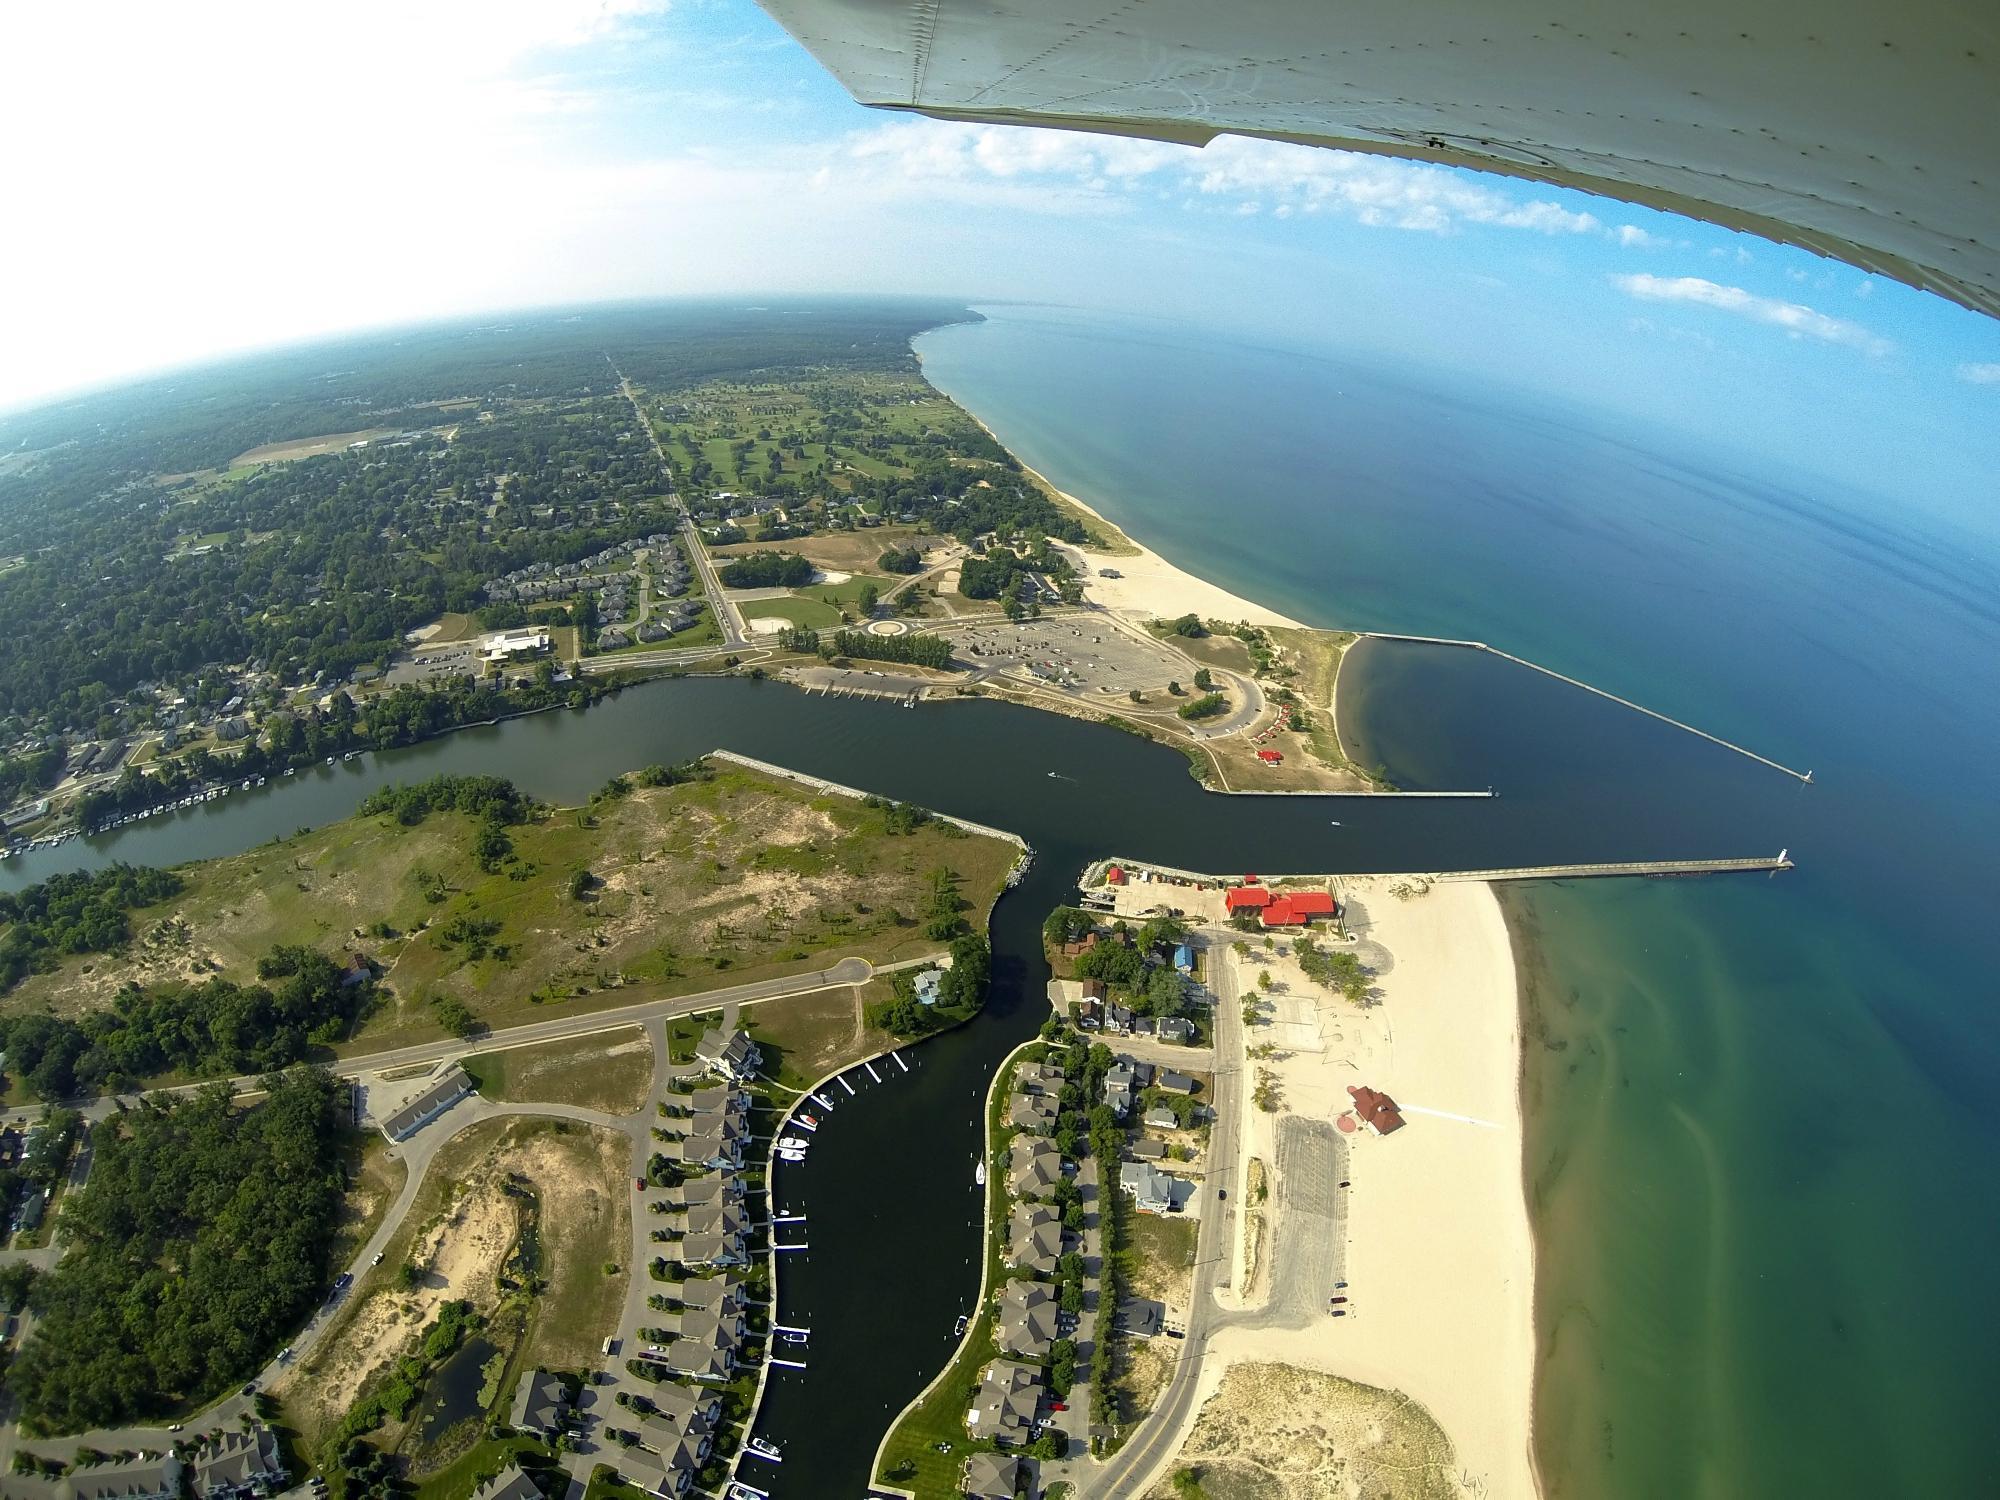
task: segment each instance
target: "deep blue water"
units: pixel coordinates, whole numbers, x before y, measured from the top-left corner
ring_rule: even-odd
[[[2000,1306],[1987,1268],[2000,1211],[1993,1104],[2000,1075],[1991,865],[2000,825],[1990,766],[2000,735],[2000,557],[1972,538],[1914,530],[1895,501],[1796,481],[1667,429],[1381,360],[1242,346],[1213,333],[1032,308],[1007,308],[918,340],[929,378],[978,414],[1026,461],[1186,568],[1313,624],[1483,639],[1817,773],[1807,789],[1770,772],[1742,805],[1745,825],[1781,828],[1801,867],[1778,881],[1551,883],[1509,898],[1529,993],[1527,1186],[1539,1244],[1537,1450],[1550,1493],[1583,1496],[1992,1494]],[[1518,671],[1475,653],[1369,644],[1343,677],[1343,723],[1364,763],[1385,762],[1411,785],[1482,786],[1508,767],[1506,794],[1605,807],[1624,789],[1704,824],[1737,796],[1735,777],[1689,743],[1576,718]]]

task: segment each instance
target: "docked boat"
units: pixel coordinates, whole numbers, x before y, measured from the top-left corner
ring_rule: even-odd
[[[780,1138],[777,1142],[778,1149],[804,1152],[809,1146],[809,1141],[804,1137],[788,1135]]]
[[[986,1184],[986,1165],[983,1158],[976,1158],[974,1177],[975,1186],[982,1187]]]
[[[781,1461],[781,1452],[778,1445],[762,1437],[752,1437],[746,1444],[746,1451],[774,1462]]]
[[[834,1107],[833,1102],[822,1093],[816,1093],[812,1095],[814,1100],[826,1110],[831,1112]]]
[[[791,1163],[803,1163],[806,1158],[805,1151],[780,1148],[775,1153],[779,1160]]]

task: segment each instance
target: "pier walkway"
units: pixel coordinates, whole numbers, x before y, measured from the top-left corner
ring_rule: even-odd
[[[1416,878],[1438,881],[1487,881],[1636,876],[1669,877],[1745,872],[1775,872],[1796,867],[1787,850],[1775,856],[1763,857],[1614,862],[1427,873]]]

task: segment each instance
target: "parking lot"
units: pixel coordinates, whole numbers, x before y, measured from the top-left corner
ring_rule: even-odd
[[[1133,689],[1155,693],[1174,680],[1189,688],[1193,669],[1186,659],[1152,642],[1141,640],[1094,618],[1066,616],[1014,624],[1005,622],[950,628],[940,632],[953,638],[958,658],[975,671],[1024,678],[1085,698],[1127,695]]]
[[[478,677],[484,665],[476,640],[436,647],[420,647],[411,656],[399,656],[383,675],[384,685],[391,688],[407,684],[424,685],[440,682],[455,676]]]

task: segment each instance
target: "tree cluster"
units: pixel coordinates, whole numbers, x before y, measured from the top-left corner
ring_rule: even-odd
[[[942,972],[937,1003],[925,1006],[916,996],[912,971],[899,969],[893,976],[896,995],[868,1007],[868,1022],[901,1037],[920,1036],[964,1020],[975,1014],[983,1003],[990,976],[991,952],[985,936],[972,933],[959,937],[950,944],[951,966]]]
[[[170,981],[145,988],[130,984],[117,994],[111,1007],[73,1019],[40,1013],[0,1018],[0,1047],[6,1051],[10,1071],[45,1101],[126,1089],[170,1071],[202,1077],[243,1075],[285,1067],[346,1036],[374,998],[368,981],[348,982],[346,971],[316,949],[281,946],[260,962],[260,973],[273,984],[241,985],[219,976],[197,983]]]
[[[1179,706],[1177,713],[1183,720],[1196,720],[1214,716],[1227,708],[1227,700],[1222,694],[1210,692]]]
[[[183,888],[180,877],[168,871],[118,863],[94,872],[63,872],[18,892],[0,894],[0,921],[10,924],[0,942],[0,993],[14,986],[31,971],[53,969],[62,955],[109,951],[120,947],[130,938],[129,910],[168,900]]]
[[[1293,949],[1306,978],[1354,1003],[1365,1003],[1369,993],[1369,975],[1357,956],[1350,951],[1321,951],[1310,936],[1302,934],[1293,941]]]
[[[30,1420],[45,1431],[71,1431],[158,1418],[185,1404],[214,1397],[258,1368],[323,1294],[342,1196],[340,1083],[322,1070],[300,1068],[272,1078],[261,1104],[237,1110],[223,1085],[168,1101],[149,1100],[98,1128],[91,1174],[64,1211],[65,1254],[31,1291],[38,1322],[5,1378]]]
[[[776,552],[753,552],[731,560],[718,571],[722,582],[731,587],[777,587],[798,588],[810,583],[815,575],[815,567],[807,559],[796,554]]]
[[[431,812],[458,812],[473,818],[515,824],[525,821],[533,804],[510,780],[494,776],[442,773],[420,783],[388,785],[370,794],[356,811],[363,816],[389,814],[406,827],[419,825]]]
[[[860,631],[840,630],[832,637],[832,649],[836,656],[914,664],[940,670],[949,669],[951,658],[951,642],[944,637],[921,633],[892,636],[879,636]]]

